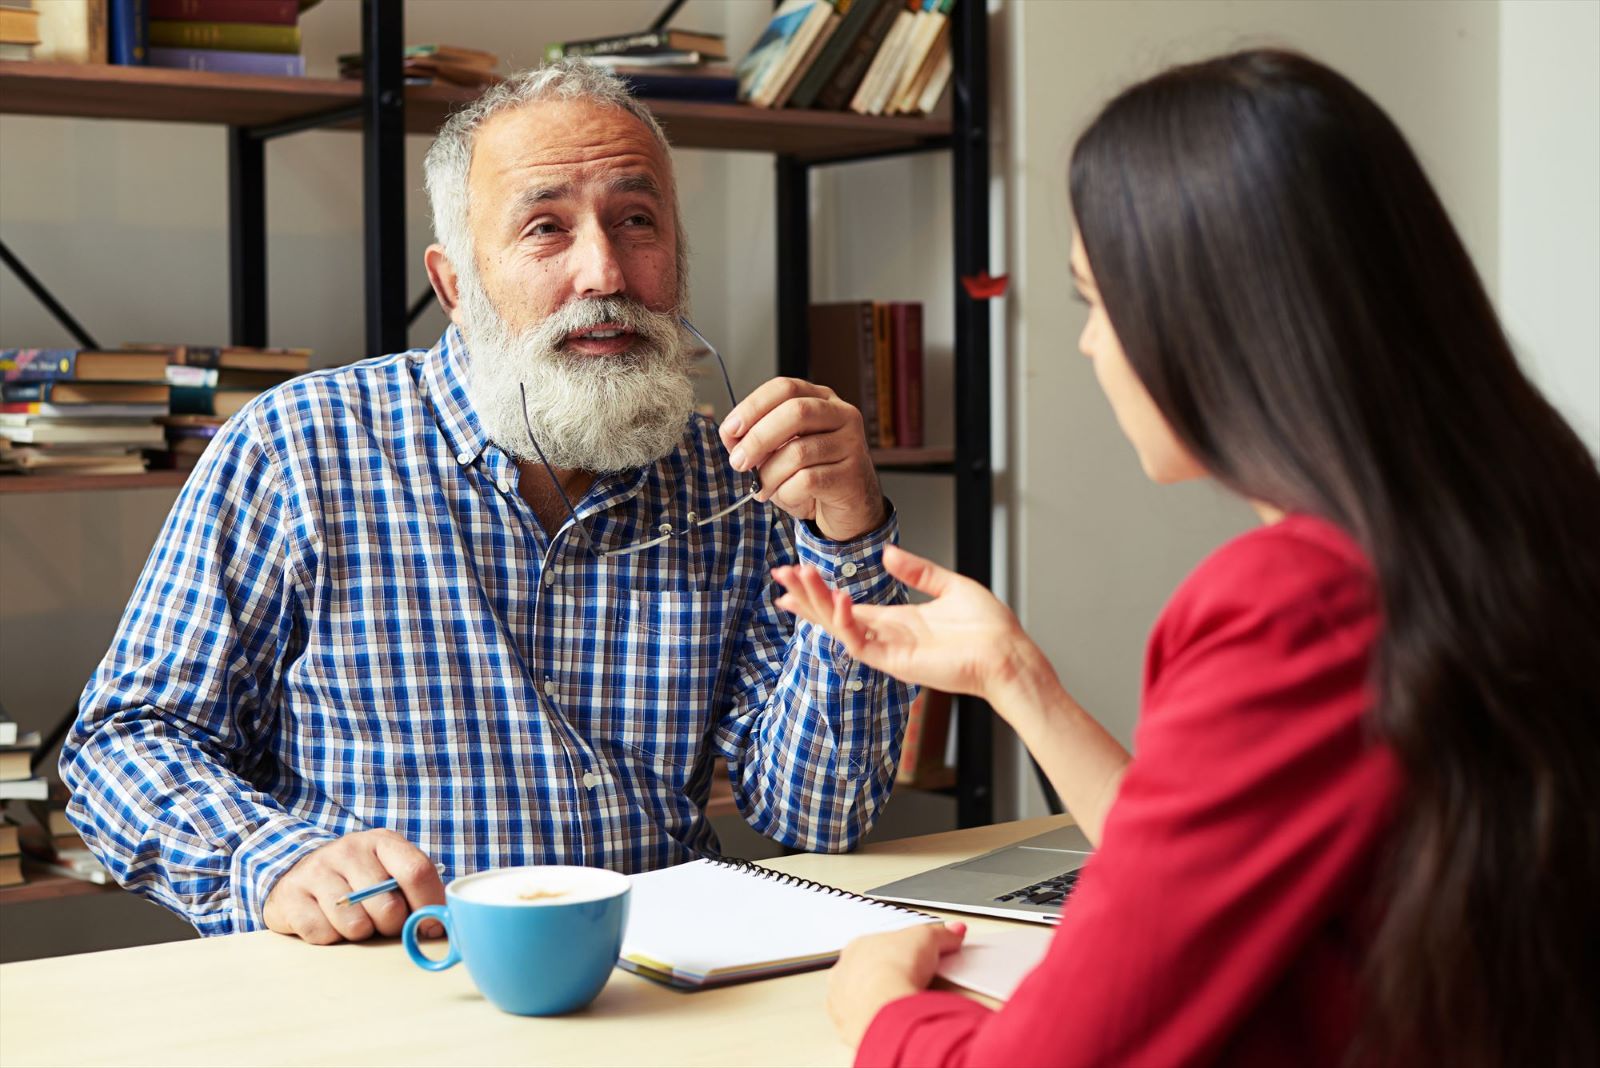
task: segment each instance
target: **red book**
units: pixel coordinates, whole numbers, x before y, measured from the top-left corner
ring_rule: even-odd
[[[299,0],[148,0],[148,18],[155,19],[288,25],[296,24],[301,5]]]
[[[895,442],[898,447],[919,447],[923,445],[923,309],[920,302],[895,302],[891,304],[893,361]]]

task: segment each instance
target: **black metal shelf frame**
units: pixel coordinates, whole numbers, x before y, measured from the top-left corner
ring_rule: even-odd
[[[956,570],[988,587],[992,584],[991,354],[989,304],[968,294],[959,279],[987,271],[989,252],[989,169],[987,12],[984,0],[964,0],[952,9],[952,134],[949,143],[810,161],[792,156],[779,156],[776,161],[776,218],[778,366],[780,375],[808,378],[809,348],[807,313],[810,297],[809,175],[814,166],[945,149],[951,152],[955,314],[955,450]],[[962,828],[993,823],[993,713],[984,701],[962,695],[957,698],[957,822]]]

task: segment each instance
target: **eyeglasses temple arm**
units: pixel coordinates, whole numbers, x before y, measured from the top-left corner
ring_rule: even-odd
[[[527,412],[526,388],[524,383],[519,383],[519,392],[521,397],[525,426],[530,440],[553,485],[563,501],[572,518],[573,524],[579,531],[587,547],[593,552],[593,543],[584,525],[579,519],[575,509],[542,450],[534,433]]]
[[[680,316],[679,323],[701,343],[714,357],[721,373],[730,401],[730,408],[737,406],[738,400],[731,383],[731,379],[725,362],[719,351],[686,317]],[[753,469],[749,474],[753,485],[758,492],[761,488],[759,476]]]

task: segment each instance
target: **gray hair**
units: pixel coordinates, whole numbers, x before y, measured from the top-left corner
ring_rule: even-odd
[[[632,95],[626,83],[610,71],[580,60],[567,59],[516,74],[493,86],[447,119],[424,159],[425,185],[430,199],[435,237],[458,274],[476,279],[477,272],[468,214],[468,179],[477,131],[486,120],[500,113],[539,101],[580,101],[620,109],[637,119],[657,143],[668,166],[669,197],[673,212],[676,235],[679,304],[683,303],[687,288],[688,247],[677,200],[670,147],[666,135],[650,110]]]

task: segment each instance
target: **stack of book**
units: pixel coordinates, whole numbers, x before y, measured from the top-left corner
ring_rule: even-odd
[[[301,53],[300,13],[317,0],[136,0],[147,5],[148,65],[203,71],[303,77],[305,60]]]
[[[167,357],[164,350],[138,347],[113,350],[44,349],[0,349],[0,470],[11,472],[98,475],[139,473],[146,467],[141,450],[162,443],[162,431],[156,420],[168,414],[170,391],[165,379]]]
[[[4,815],[0,813],[0,888],[18,885],[26,881],[21,865],[20,848],[18,827],[10,822]]]
[[[725,39],[719,34],[662,27],[604,37],[553,43],[546,47],[545,58],[552,62],[567,58],[581,58],[593,64],[606,67],[628,82],[635,95],[647,98],[733,102],[736,98],[738,83],[733,70],[728,66]]]
[[[922,115],[935,110],[952,76],[949,12],[956,0],[784,0],[751,50],[738,65],[738,99],[756,106],[850,110],[862,114]]]
[[[838,396],[859,409],[863,415],[869,446],[876,448],[914,448],[923,446],[923,308],[919,302],[851,302],[810,305],[809,314],[811,379],[834,390]]]
[[[0,712],[0,806],[11,800],[42,801],[48,797],[48,784],[46,778],[34,776],[32,768],[34,753],[42,742],[39,731],[19,732],[17,723]],[[0,841],[0,886],[23,881],[18,859],[14,856],[18,851],[15,827],[8,827]]]
[[[150,454],[151,465],[165,469],[191,470],[222,424],[257,395],[308,370],[312,350],[300,349],[181,345],[166,347],[166,379],[171,388],[170,412],[163,419],[165,448]]]
[[[403,75],[408,84],[428,84],[439,81],[471,88],[479,88],[499,82],[502,77],[495,72],[500,60],[494,53],[455,45],[439,44],[421,44],[405,47],[402,56]],[[357,52],[338,56],[341,78],[360,79],[364,72],[364,54]]]
[[[0,6],[0,60],[28,60],[32,58],[35,47],[40,43],[39,14],[27,0],[5,0]]]
[[[38,30],[40,42],[33,50],[34,61],[55,63],[102,64],[108,62],[108,39],[107,0],[49,0],[36,6],[39,16]]]

